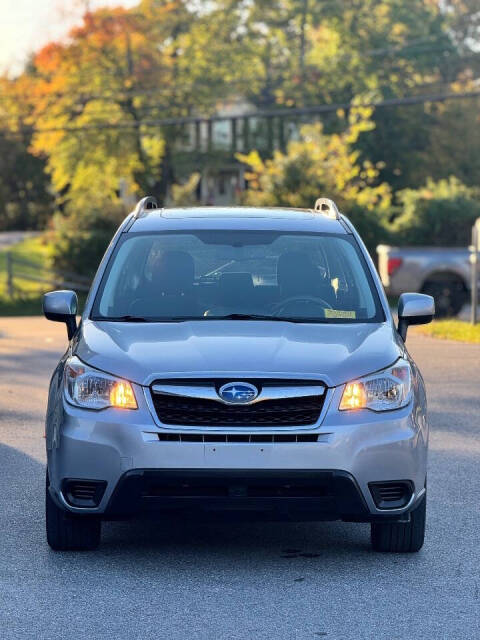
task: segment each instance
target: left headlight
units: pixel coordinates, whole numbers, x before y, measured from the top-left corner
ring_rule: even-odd
[[[137,404],[133,389],[130,382],[110,375],[88,366],[75,356],[67,360],[64,373],[64,387],[67,400],[72,404],[79,407],[96,410],[112,407],[126,409],[137,409]]]
[[[392,367],[346,384],[338,410],[369,409],[375,411],[381,411],[397,409],[405,406],[409,403],[411,396],[411,368],[409,362],[401,358]]]

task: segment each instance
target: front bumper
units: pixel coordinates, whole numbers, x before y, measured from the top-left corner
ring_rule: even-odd
[[[412,402],[402,410],[377,414],[370,411],[340,412],[336,410],[343,388],[332,390],[320,423],[309,429],[251,429],[256,434],[290,434],[318,436],[317,441],[221,442],[221,434],[246,433],[248,429],[202,429],[160,428],[154,424],[146,402],[140,395],[139,409],[135,411],[109,409],[99,412],[80,410],[63,401],[63,419],[47,426],[48,460],[51,493],[58,505],[70,512],[97,514],[105,518],[120,518],[147,512],[167,510],[214,512],[264,513],[267,517],[310,520],[337,519],[366,521],[380,518],[401,519],[424,493],[428,433],[423,411]],[[406,481],[412,487],[411,498],[401,507],[386,509],[376,507],[370,488],[371,482]],[[105,484],[98,506],[74,506],[64,492],[65,480],[71,478],[100,481]],[[164,434],[173,432],[194,435],[209,433],[207,441],[175,441],[165,440]]]
[[[200,517],[205,515],[210,518],[218,514],[257,519],[278,520],[334,520],[338,519],[363,521],[369,518],[368,508],[353,477],[348,473],[337,471],[231,470],[207,469],[203,470],[180,469],[176,470],[132,470],[123,475],[116,487],[105,511],[106,518],[126,518],[145,514],[173,512]]]

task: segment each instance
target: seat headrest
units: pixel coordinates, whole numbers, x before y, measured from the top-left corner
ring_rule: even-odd
[[[195,272],[194,260],[190,254],[183,251],[170,250],[162,252],[158,258],[154,262],[152,270],[152,283],[160,292],[170,294],[179,294],[193,287]]]
[[[238,303],[241,298],[250,297],[254,290],[253,278],[251,274],[246,272],[234,272],[221,274],[219,281],[219,286],[221,298],[220,303],[226,305]]]
[[[302,293],[311,290],[312,285],[320,279],[320,273],[308,256],[300,252],[291,251],[280,254],[277,265],[277,283],[281,288],[290,292]]]
[[[253,279],[251,274],[246,272],[233,272],[231,273],[222,273],[219,280],[219,285],[221,289],[227,289],[229,290],[233,288],[248,290],[253,289]]]

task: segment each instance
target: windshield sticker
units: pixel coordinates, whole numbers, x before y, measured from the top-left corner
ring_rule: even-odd
[[[328,318],[336,318],[355,319],[356,317],[356,312],[354,311],[339,310],[331,309],[325,309],[325,317]]]

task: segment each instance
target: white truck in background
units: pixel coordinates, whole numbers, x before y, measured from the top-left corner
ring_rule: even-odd
[[[441,247],[397,247],[380,244],[377,248],[379,273],[387,294],[393,296],[398,296],[407,291],[424,293],[435,297],[436,317],[444,317],[458,315],[465,303],[470,300],[471,280],[471,270],[469,249],[460,247],[445,248]]]

